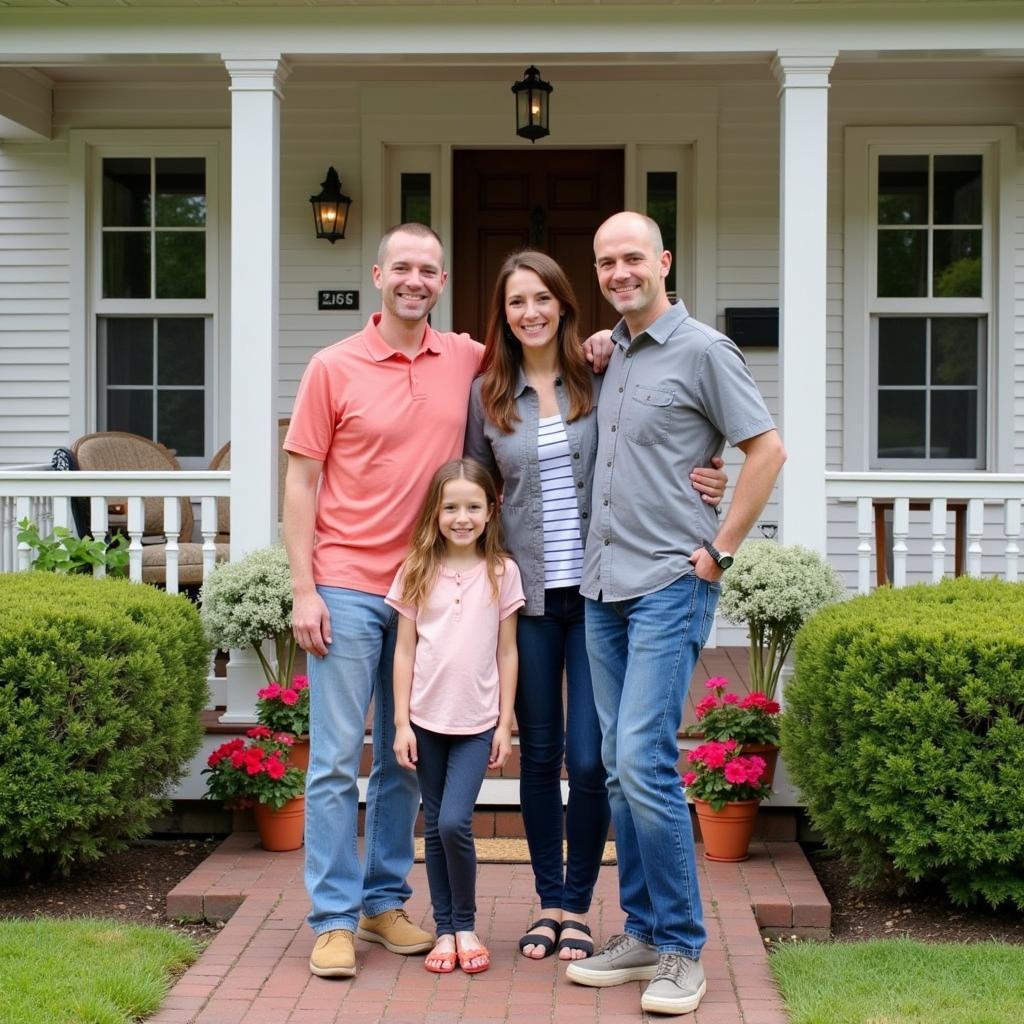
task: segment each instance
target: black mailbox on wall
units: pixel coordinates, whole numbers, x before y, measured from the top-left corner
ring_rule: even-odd
[[[739,348],[758,347],[770,347],[777,348],[779,344],[779,312],[777,307],[727,307],[725,311],[725,333]]]

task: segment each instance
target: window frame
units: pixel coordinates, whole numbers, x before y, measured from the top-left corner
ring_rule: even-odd
[[[1012,468],[1013,422],[1001,423],[1012,407],[1013,340],[998,343],[1006,324],[1012,324],[1012,240],[1014,129],[1003,126],[967,126],[959,127],[905,127],[847,128],[845,134],[844,343],[844,468],[850,471],[877,470],[945,471],[953,469],[1003,471]],[[883,298],[877,296],[877,228],[878,156],[969,154],[983,156],[982,289],[981,297]],[[984,318],[984,364],[980,371],[979,414],[983,417],[979,435],[979,457],[975,460],[926,460],[878,459],[877,454],[877,318],[900,315],[925,317],[972,316]]]
[[[69,132],[71,173],[82,185],[71,197],[71,230],[77,237],[72,253],[72,267],[82,285],[73,290],[71,340],[72,377],[84,381],[84,388],[73,388],[71,426],[72,435],[102,429],[104,400],[98,336],[101,318],[112,316],[160,317],[199,316],[206,320],[204,359],[204,451],[202,456],[178,457],[183,469],[205,469],[225,430],[229,405],[221,396],[221,381],[230,380],[230,353],[224,341],[229,337],[229,256],[220,241],[229,237],[229,169],[230,133],[219,130],[180,131],[176,130],[82,130]],[[205,229],[206,277],[204,299],[111,299],[102,296],[102,160],[111,157],[203,157],[206,168],[207,215]]]

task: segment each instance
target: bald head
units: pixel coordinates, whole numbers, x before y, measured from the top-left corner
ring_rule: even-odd
[[[664,250],[663,237],[659,226],[652,218],[634,211],[624,211],[615,214],[605,220],[599,227],[595,235],[595,256],[596,254],[598,241],[606,230],[614,231],[624,229],[639,232],[645,232],[653,252],[658,253]]]

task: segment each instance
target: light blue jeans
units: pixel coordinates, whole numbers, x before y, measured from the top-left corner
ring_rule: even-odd
[[[360,911],[371,916],[402,906],[412,893],[406,879],[414,862],[413,831],[419,800],[416,775],[399,767],[393,753],[394,719],[392,677],[397,615],[380,596],[341,588],[317,587],[330,613],[332,641],[325,658],[309,656],[311,754],[306,786],[305,880],[312,907],[308,920],[316,935],[334,929],[355,930]],[[365,866],[360,863],[357,846],[359,761],[363,749],[365,721],[372,698],[375,706],[373,724],[373,759],[368,788],[365,827]]]
[[[615,831],[621,905],[626,915],[625,933],[657,947],[660,953],[678,953],[697,960],[706,941],[690,816],[679,777],[677,735],[691,676],[712,625],[720,588],[689,573],[660,591],[622,602],[586,601],[587,640],[596,706],[602,730],[602,752]]]

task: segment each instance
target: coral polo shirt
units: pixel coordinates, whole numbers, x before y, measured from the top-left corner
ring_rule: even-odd
[[[470,388],[484,349],[466,334],[440,333],[427,325],[419,350],[412,358],[392,348],[379,333],[377,312],[363,330],[315,354],[300,382],[284,450],[323,461],[323,475],[317,499],[313,571],[316,584],[385,595],[408,549],[412,529],[432,475],[441,464],[462,454]]]

